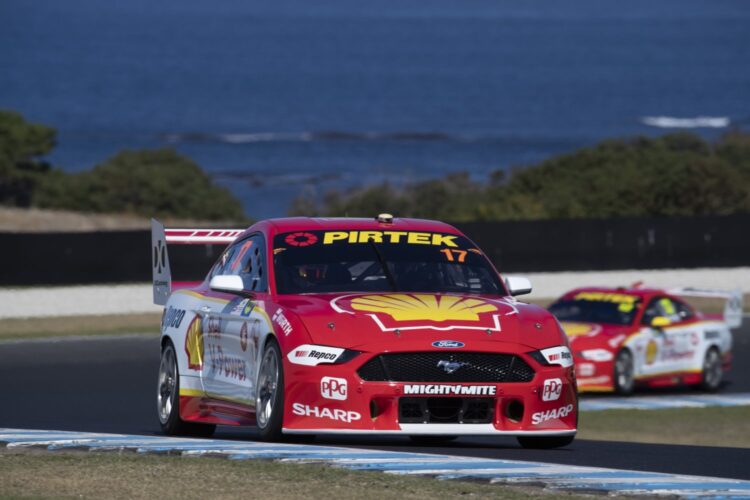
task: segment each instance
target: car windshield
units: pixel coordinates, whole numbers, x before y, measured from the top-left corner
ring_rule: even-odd
[[[459,235],[425,232],[387,231],[301,231],[279,234],[274,239],[274,265],[277,290],[281,294],[375,291],[447,292],[506,295],[498,277],[484,255],[466,238]]]
[[[591,292],[581,292],[572,297],[560,300],[552,304],[549,309],[559,321],[599,323],[619,325],[628,325],[632,324],[641,302],[640,297],[621,293]]]

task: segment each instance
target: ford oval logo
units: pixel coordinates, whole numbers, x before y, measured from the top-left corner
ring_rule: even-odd
[[[451,340],[442,340],[438,341],[432,342],[432,346],[438,348],[462,348],[465,344],[462,342]]]

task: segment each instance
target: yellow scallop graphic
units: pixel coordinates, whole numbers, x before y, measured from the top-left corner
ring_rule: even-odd
[[[649,365],[654,363],[656,359],[658,351],[658,345],[654,340],[650,340],[646,347],[646,351],[645,362]]]
[[[479,299],[450,296],[438,296],[427,294],[390,294],[386,295],[374,295],[357,297],[350,302],[353,310],[387,314],[397,321],[408,321],[429,320],[437,322],[452,321],[479,321],[480,314],[497,311],[495,306],[485,301]]]
[[[590,324],[571,322],[562,322],[561,325],[563,329],[568,337],[572,337],[589,334],[593,329]]]
[[[204,351],[204,346],[201,316],[196,316],[189,326],[186,334],[185,347],[188,357],[188,365],[190,369],[198,370],[202,370]]]

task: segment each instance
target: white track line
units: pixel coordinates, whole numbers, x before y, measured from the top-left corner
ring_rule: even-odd
[[[509,484],[544,484],[546,488],[553,490],[631,494],[654,496],[706,497],[727,496],[738,498],[750,498],[750,481],[648,472],[495,459],[347,448],[343,447],[173,438],[149,436],[35,430],[0,429],[0,441],[11,447],[45,446],[50,449],[62,449],[70,447],[103,450],[135,450],[142,453],[169,451],[187,456],[217,455],[235,459],[250,459],[259,458],[298,463],[323,463],[346,469],[381,471],[387,474],[436,476],[440,479],[470,479]]]

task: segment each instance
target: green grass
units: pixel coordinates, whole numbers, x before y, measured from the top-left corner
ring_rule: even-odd
[[[158,335],[160,326],[161,313],[145,313],[143,314],[102,315],[60,317],[24,318],[11,318],[0,321],[0,340],[27,338],[33,338],[88,335],[104,335],[128,333],[140,333]]]
[[[684,408],[659,410],[617,410],[580,412],[577,439],[584,439],[649,443],[678,444],[750,448],[750,406],[731,407]]]
[[[586,497],[559,492],[549,493],[537,487],[512,486],[475,482],[443,481],[425,477],[407,477],[376,472],[350,471],[323,465],[304,465],[255,460],[232,460],[205,457],[195,458],[159,455],[137,455],[133,453],[50,451],[39,449],[14,449],[0,448],[0,498],[68,498],[125,499],[143,498],[212,500],[242,498],[285,499],[400,499],[475,498],[508,499],[536,497],[554,498],[562,496],[573,499]]]

